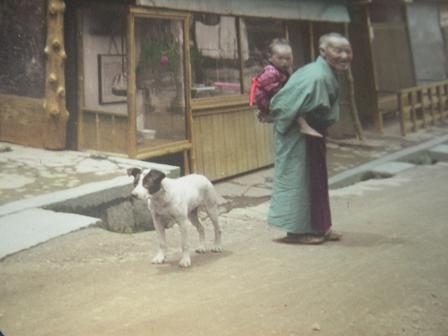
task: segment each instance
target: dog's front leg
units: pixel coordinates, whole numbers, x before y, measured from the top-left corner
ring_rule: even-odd
[[[160,264],[164,263],[166,255],[167,246],[166,239],[165,230],[164,226],[160,224],[156,218],[153,218],[154,226],[158,234],[159,242],[159,249],[157,253],[151,262],[154,264]]]
[[[188,221],[187,219],[183,219],[183,220],[179,222],[179,225],[181,237],[181,241],[182,257],[179,263],[180,268],[181,267],[187,267],[191,266],[191,261],[189,248],[188,239],[188,234],[187,229],[188,225]]]

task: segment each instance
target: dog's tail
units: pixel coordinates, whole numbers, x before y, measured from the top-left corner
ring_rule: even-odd
[[[213,185],[210,181],[207,180],[207,187],[205,191],[206,196],[205,198],[206,204],[207,202],[207,207],[215,205],[217,206],[218,202],[218,197],[215,189]]]
[[[209,217],[212,222],[215,232],[215,245],[218,246],[216,251],[222,251],[221,244],[221,238],[222,228],[219,222],[218,196],[214,187],[209,180],[207,184],[208,186],[206,191],[205,204],[205,210]]]

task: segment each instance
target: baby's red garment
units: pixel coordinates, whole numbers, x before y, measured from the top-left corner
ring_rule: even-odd
[[[289,74],[283,72],[279,70],[272,64],[268,64],[263,70],[263,71],[256,76],[251,87],[251,97],[252,95],[252,91],[258,108],[261,114],[267,116],[269,113],[269,106],[271,98],[282,88],[289,78]]]

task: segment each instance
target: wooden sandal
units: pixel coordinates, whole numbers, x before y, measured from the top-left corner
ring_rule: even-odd
[[[299,244],[302,244],[315,245],[323,243],[326,240],[324,236],[310,235],[304,235],[296,238],[296,242]]]
[[[342,239],[343,235],[341,233],[333,231],[328,231],[324,236],[325,240],[330,241],[340,241]]]

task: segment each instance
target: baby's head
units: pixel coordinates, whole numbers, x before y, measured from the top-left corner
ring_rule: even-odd
[[[292,49],[289,43],[286,39],[280,38],[275,38],[269,46],[269,52],[270,56],[269,60],[274,66],[283,71],[288,71],[292,63]]]

